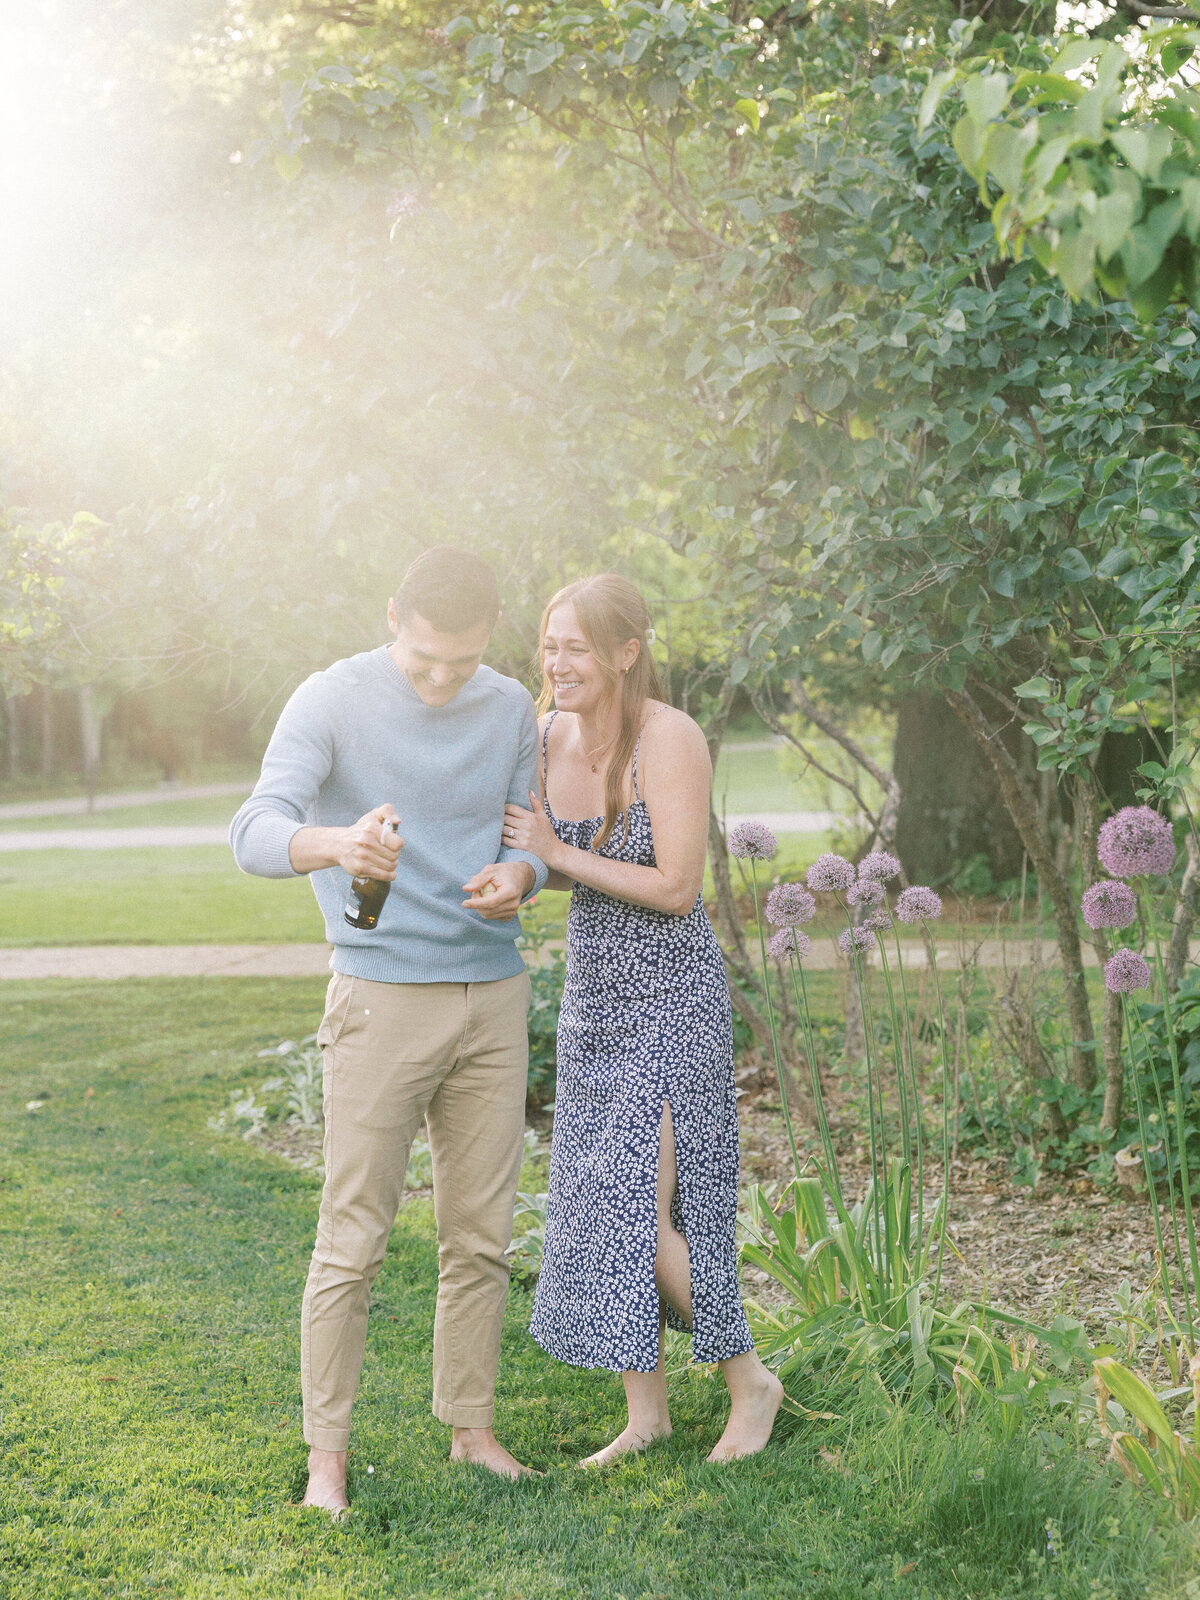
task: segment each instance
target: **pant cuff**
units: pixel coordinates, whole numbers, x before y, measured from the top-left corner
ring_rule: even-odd
[[[349,1428],[340,1429],[315,1427],[306,1427],[304,1431],[305,1442],[312,1448],[331,1451],[344,1451],[348,1449]]]
[[[472,1405],[452,1404],[441,1400],[435,1395],[432,1402],[433,1415],[441,1422],[454,1427],[489,1427],[493,1424],[494,1410],[494,1402],[483,1405]]]

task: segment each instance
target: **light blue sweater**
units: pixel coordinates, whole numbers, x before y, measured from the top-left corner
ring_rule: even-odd
[[[344,919],[351,878],[338,866],[310,874],[333,950],[333,970],[386,982],[476,982],[507,978],[524,970],[514,941],[521,931],[518,917],[495,923],[462,908],[464,882],[486,865],[513,860],[527,861],[535,868],[535,891],[545,883],[546,868],[539,858],[501,845],[503,807],[511,801],[527,808],[536,773],[537,735],[533,699],[521,684],[482,665],[445,707],[427,707],[386,649],[382,647],[338,662],[302,683],[284,708],[267,749],[259,782],[232,822],[229,838],[241,870],[265,877],[295,877],[288,855],[291,837],[302,827],[352,824],[372,808],[390,801],[400,815],[403,846],[392,886],[375,930],[354,929]]]

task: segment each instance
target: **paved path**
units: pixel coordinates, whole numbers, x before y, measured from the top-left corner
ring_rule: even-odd
[[[225,846],[228,842],[228,825],[139,826],[114,828],[97,827],[0,831],[0,853],[76,849],[99,850],[159,848],[174,849],[198,846]],[[830,812],[798,812],[776,813],[753,813],[753,819],[763,822],[777,834],[824,832],[838,820],[837,814]],[[751,818],[750,814],[731,814],[725,819],[728,829]]]
[[[0,979],[72,978],[77,979],[111,979],[157,977],[271,977],[326,976],[329,971],[329,946],[322,944],[262,945],[226,946],[101,946],[0,949]],[[1036,958],[1051,966],[1057,964],[1057,951],[1051,942],[1043,941],[1039,951],[1031,940],[1021,946],[987,939],[979,950],[980,965],[987,968],[1032,964]],[[830,939],[819,937],[806,964],[810,969],[831,970],[841,964]],[[926,954],[923,945],[906,941],[902,946],[905,967],[914,970],[926,967]],[[960,961],[957,947],[949,942],[938,951],[940,968],[956,969]],[[1200,962],[1200,942],[1191,942],[1192,962]],[[1084,949],[1085,966],[1097,966],[1093,951]]]
[[[177,849],[198,846],[228,846],[229,829],[227,825],[147,826],[143,827],[12,830],[0,832],[0,853],[38,851],[143,849],[148,848]]]
[[[90,807],[86,796],[23,802],[8,802],[0,804],[0,820],[90,814],[99,811],[185,800],[248,795],[253,785],[252,779],[218,784],[189,786],[165,782],[152,789],[96,795]]]
[[[139,977],[268,977],[328,975],[330,948],[325,944],[263,945],[227,946],[149,946],[127,945],[12,949],[0,950],[0,980],[43,978],[116,979]]]

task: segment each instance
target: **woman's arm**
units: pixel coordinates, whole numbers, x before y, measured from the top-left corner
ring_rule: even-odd
[[[645,726],[639,758],[639,786],[650,816],[657,863],[653,868],[615,860],[559,842],[541,806],[531,813],[512,806],[506,808],[505,823],[517,829],[513,842],[540,856],[550,870],[549,886],[558,878],[581,883],[627,902],[683,917],[692,910],[703,881],[712,775],[706,741],[697,724],[683,713],[668,707]]]
[[[537,720],[538,756],[536,767],[537,796],[530,790],[530,797],[534,813],[547,822],[546,830],[538,837],[556,839],[544,811],[544,772],[541,752],[543,748],[547,728],[551,719],[551,713],[546,713]],[[570,892],[574,882],[561,872],[553,870],[543,856],[542,859],[548,870],[543,889]],[[505,826],[513,825],[506,813],[512,809],[518,816],[525,817],[530,815],[518,807],[507,807],[506,811]]]

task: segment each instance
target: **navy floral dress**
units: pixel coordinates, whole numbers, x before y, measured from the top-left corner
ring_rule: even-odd
[[[582,1367],[653,1372],[658,1362],[659,1302],[654,1273],[657,1238],[657,1171],[663,1102],[671,1104],[679,1186],[671,1215],[689,1244],[695,1360],[711,1363],[754,1348],[738,1291],[735,1228],[738,1175],[738,1144],[730,1002],[720,950],[699,897],[686,917],[635,906],[578,883],[572,889],[568,923],[566,977],[557,1036],[557,1087],[544,1253],[530,1329],[538,1343],[556,1358]],[[628,835],[623,813],[599,855],[642,865],[656,864],[649,813],[638,792],[636,747]],[[604,819],[565,820],[555,817],[546,801],[545,810],[559,840],[586,850]],[[546,791],[546,748],[552,717],[543,737],[543,795]],[[673,1311],[667,1322],[683,1328]]]

